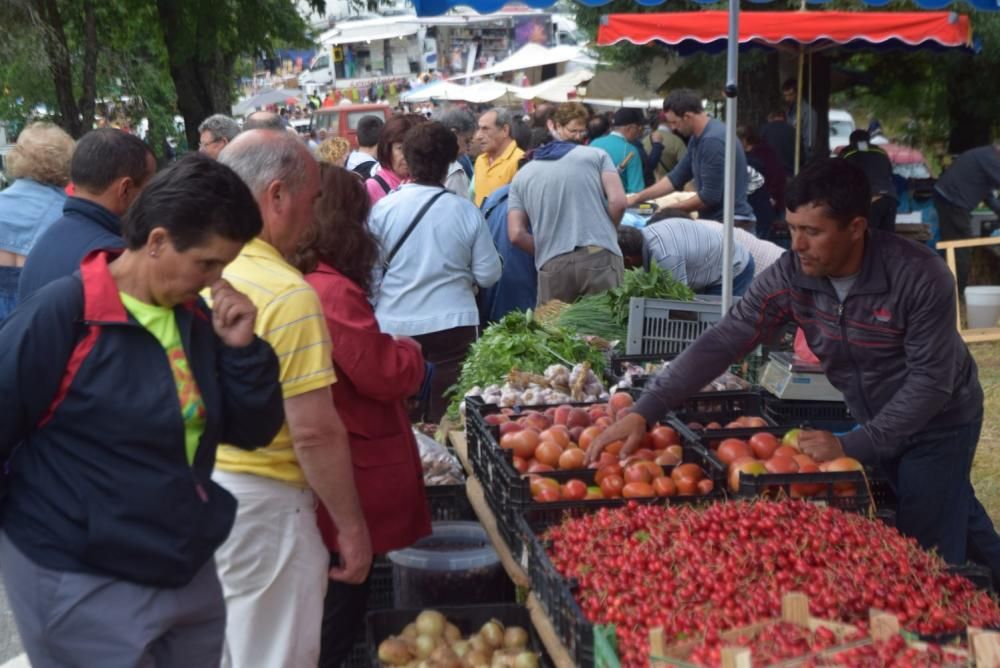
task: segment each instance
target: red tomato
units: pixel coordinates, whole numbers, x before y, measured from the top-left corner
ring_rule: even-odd
[[[626,498],[639,498],[656,496],[656,492],[651,484],[644,482],[631,482],[623,486],[622,492],[622,496]]]
[[[785,445],[780,445],[772,454],[772,456],[781,456],[793,458],[796,454],[801,454],[799,450],[793,447]]]
[[[682,464],[674,468],[670,475],[675,481],[675,482],[682,478],[690,478],[696,483],[704,477],[704,473],[700,467],[697,464],[689,463],[687,464]]]
[[[767,432],[760,432],[753,435],[749,440],[749,444],[754,454],[758,459],[765,460],[770,458],[779,446],[779,441],[774,435]]]
[[[565,426],[557,425],[543,431],[539,436],[542,441],[548,440],[554,442],[563,448],[567,448],[570,442],[569,433]]]
[[[604,477],[599,484],[601,491],[605,498],[616,498],[621,496],[625,483],[622,477],[618,475],[609,475]]]
[[[624,446],[624,442],[620,440],[617,440],[610,443],[606,446],[605,451],[617,456],[621,451]]]
[[[533,460],[528,466],[528,473],[547,473],[551,472],[555,470],[552,466]]]
[[[560,492],[563,499],[572,500],[577,500],[584,499],[587,494],[587,485],[582,481],[578,479],[571,479],[561,486]]]
[[[699,481],[689,476],[684,476],[674,479],[679,495],[686,496],[690,496],[698,494],[698,489]]]
[[[532,496],[536,496],[540,494],[543,489],[548,488],[556,490],[558,493],[559,483],[554,479],[536,475],[529,476],[529,485]]]
[[[765,462],[765,467],[769,473],[776,474],[787,474],[796,473],[800,470],[796,461],[790,457],[778,456],[774,456]]]
[[[697,488],[699,495],[707,495],[711,493],[714,489],[714,482],[709,479],[703,479],[697,482]]]
[[[667,476],[662,476],[657,478],[653,482],[653,487],[657,496],[664,497],[669,497],[677,495],[677,486],[671,478]]]
[[[752,456],[753,452],[750,446],[744,441],[740,439],[729,438],[722,441],[718,447],[717,454],[720,460],[725,464],[730,464],[741,457]]]
[[[563,452],[562,448],[557,444],[551,441],[547,441],[540,444],[535,451],[535,458],[541,463],[554,467],[558,465],[560,457]]]
[[[528,469],[528,464],[526,460],[514,454],[512,463],[515,469],[520,473],[526,473]]]
[[[539,433],[533,429],[525,429],[511,435],[511,444],[514,454],[525,459],[529,459],[533,456],[540,442]]]
[[[586,455],[584,451],[578,448],[571,447],[563,451],[558,460],[558,467],[561,469],[582,469],[585,465]]]
[[[594,438],[601,433],[602,428],[597,426],[587,426],[581,433],[578,439],[578,443],[581,449],[587,450]]]
[[[624,473],[624,478],[627,483],[639,482],[642,483],[651,483],[653,479],[652,473],[644,466],[637,462],[626,467]]]
[[[544,503],[551,502],[555,502],[561,500],[560,491],[547,488],[543,488],[538,495],[533,496],[533,500]]]
[[[671,445],[676,445],[680,444],[680,439],[678,434],[675,430],[668,426],[658,425],[649,432],[649,436],[652,441],[654,450],[662,450]]]
[[[599,485],[606,476],[613,475],[621,477],[623,474],[623,469],[619,462],[614,462],[612,464],[599,468],[595,476],[595,482]]]

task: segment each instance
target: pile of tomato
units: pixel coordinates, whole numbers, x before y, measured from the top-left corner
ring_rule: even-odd
[[[711,636],[725,630],[779,617],[781,595],[794,590],[808,595],[812,616],[854,624],[867,618],[871,606],[897,615],[903,628],[924,634],[957,632],[968,626],[1000,625],[1000,611],[993,600],[962,577],[949,574],[943,561],[881,522],[804,501],[789,499],[781,501],[732,502],[705,507],[644,505],[632,502],[621,508],[569,519],[545,532],[549,553],[557,572],[580,583],[575,596],[590,622],[615,625],[623,666],[647,665],[650,628],[662,626],[668,644],[684,638]]]

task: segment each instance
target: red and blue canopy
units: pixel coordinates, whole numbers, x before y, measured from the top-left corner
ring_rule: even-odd
[[[871,49],[974,49],[969,17],[947,12],[854,12],[832,11],[743,11],[739,23],[739,44],[744,45],[797,48],[800,44],[812,50],[834,46]],[[725,50],[728,39],[728,12],[706,10],[691,12],[613,14],[602,17],[597,39],[598,45],[610,45],[625,42],[636,44],[661,43],[681,52]]]

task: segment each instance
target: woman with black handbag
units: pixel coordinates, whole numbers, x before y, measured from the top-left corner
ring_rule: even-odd
[[[405,157],[412,180],[380,200],[372,209],[369,226],[382,248],[381,271],[373,296],[377,318],[383,332],[413,337],[422,347],[425,359],[435,365],[428,408],[424,420],[438,423],[446,408],[445,391],[456,382],[461,362],[476,337],[479,319],[475,296],[477,289],[491,286],[501,277],[502,263],[482,214],[470,201],[445,190],[442,183],[459,150],[455,134],[439,123],[419,124],[408,131],[403,142]]]

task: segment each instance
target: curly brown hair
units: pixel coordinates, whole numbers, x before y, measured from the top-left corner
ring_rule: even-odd
[[[380,252],[378,242],[368,229],[367,221],[370,210],[370,201],[362,179],[355,173],[338,166],[320,163],[321,193],[314,206],[314,224],[305,235],[293,258],[293,265],[305,274],[315,270],[319,262],[324,262],[338,271],[358,285],[367,294],[371,294],[372,272]]]

